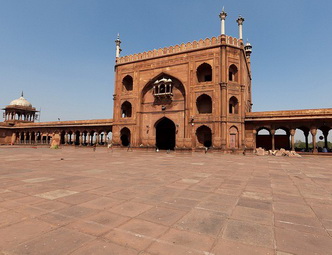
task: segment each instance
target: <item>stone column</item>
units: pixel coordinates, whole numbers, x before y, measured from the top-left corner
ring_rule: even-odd
[[[219,15],[221,22],[221,35],[225,35],[225,21],[227,14],[224,10],[224,8],[223,8],[221,13]]]
[[[24,132],[23,143],[26,144],[26,132]]]
[[[239,32],[239,39],[242,40],[243,38],[242,31],[242,27],[244,20],[244,18],[240,16],[238,16],[240,17],[236,20],[238,24]]]
[[[28,143],[31,144],[32,142],[32,133],[30,132],[29,134],[29,138]]]
[[[64,144],[67,144],[68,142],[68,132],[65,132],[64,139]]]
[[[73,132],[72,135],[72,145],[75,145],[76,141],[76,133]]]
[[[81,146],[83,142],[83,134],[81,131],[79,134],[79,146]]]
[[[313,153],[317,153],[316,142],[316,138],[317,130],[316,128],[312,128],[310,131],[310,132],[312,136],[313,152]]]
[[[295,141],[294,137],[296,132],[296,130],[292,128],[291,130],[290,128],[291,142],[291,150],[294,151],[295,151]]]
[[[272,149],[274,152],[275,148],[275,129],[272,129],[270,130],[272,142]]]
[[[227,83],[221,83],[221,104],[222,102],[221,109],[221,131],[221,146],[222,150],[225,150],[226,148],[227,128],[226,126],[227,116],[227,106],[228,102],[227,101]]]
[[[99,146],[99,133],[97,131],[96,138],[96,142],[95,140],[97,146],[98,144]]]
[[[90,145],[90,141],[91,137],[89,131],[86,136],[86,141],[87,145]]]
[[[255,129],[253,129],[253,138],[254,136],[253,143],[253,149],[257,148],[257,130]]]
[[[19,142],[17,143],[21,144],[22,135],[20,131],[19,133]]]
[[[38,137],[37,134],[39,133],[35,132],[35,143],[36,145],[38,141]]]

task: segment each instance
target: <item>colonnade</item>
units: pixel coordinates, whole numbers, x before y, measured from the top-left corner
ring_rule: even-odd
[[[290,138],[290,148],[293,152],[295,149],[295,141],[296,129],[298,129],[302,130],[305,138],[306,151],[309,151],[309,134],[311,135],[312,141],[313,152],[317,152],[317,141],[316,137],[318,129],[319,130],[321,130],[323,134],[325,148],[328,148],[328,138],[329,130],[332,128],[328,127],[325,126],[321,128],[312,127],[310,128],[305,127],[295,128],[291,128],[288,130],[281,128],[279,128],[287,132],[286,133]],[[274,150],[276,149],[275,142],[275,138],[276,134],[275,133],[277,129],[265,127],[266,126],[253,130],[256,138],[256,147],[260,147],[258,146],[257,145],[257,139],[258,131],[264,129],[268,130],[271,136],[271,140],[272,148],[270,149]]]
[[[72,131],[68,131],[66,132],[62,132],[61,135],[60,143],[64,145],[92,145],[90,146],[97,145],[106,145],[110,142],[107,136],[110,131],[109,132],[105,131],[98,131],[100,132],[94,131],[88,131],[90,132],[84,131],[78,131],[74,132]]]
[[[60,138],[60,144],[65,145],[78,145],[82,146],[107,145],[110,141],[107,136],[110,131],[53,131],[55,132],[50,131],[44,132],[46,131],[23,131],[19,132],[15,132],[16,136],[15,144],[51,144],[53,137],[57,134]]]

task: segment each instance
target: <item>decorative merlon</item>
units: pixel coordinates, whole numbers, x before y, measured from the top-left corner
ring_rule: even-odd
[[[222,36],[207,38],[205,40],[201,39],[202,40],[190,42],[168,47],[153,50],[141,53],[120,57],[116,59],[116,64],[120,64],[137,61],[158,57],[175,54],[183,52],[192,51],[198,49],[208,48],[212,46],[216,46],[221,45],[221,41]],[[226,36],[226,44],[231,46],[240,48],[242,46],[242,42],[236,38],[230,36]]]

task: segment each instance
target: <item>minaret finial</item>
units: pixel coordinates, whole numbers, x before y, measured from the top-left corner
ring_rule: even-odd
[[[239,31],[239,38],[240,40],[244,39],[242,37],[242,27],[243,23],[245,20],[240,14],[238,18],[236,21],[238,23]]]
[[[221,21],[221,35],[225,35],[225,21],[227,14],[224,9],[224,8],[223,6],[222,11],[219,15],[219,17]]]
[[[22,98],[23,96],[23,91],[22,89],[21,96]]]

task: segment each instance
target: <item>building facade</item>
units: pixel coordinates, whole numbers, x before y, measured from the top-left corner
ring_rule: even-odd
[[[117,57],[116,62],[113,127],[113,145],[126,146],[130,143],[133,147],[148,147],[162,149],[190,149],[212,147],[216,150],[242,149],[245,145],[245,119],[246,113],[251,111],[251,78],[250,63],[251,45],[243,43],[242,39],[234,38],[221,34],[220,36],[123,57]],[[242,33],[242,27],[243,17],[238,19],[240,33]]]

